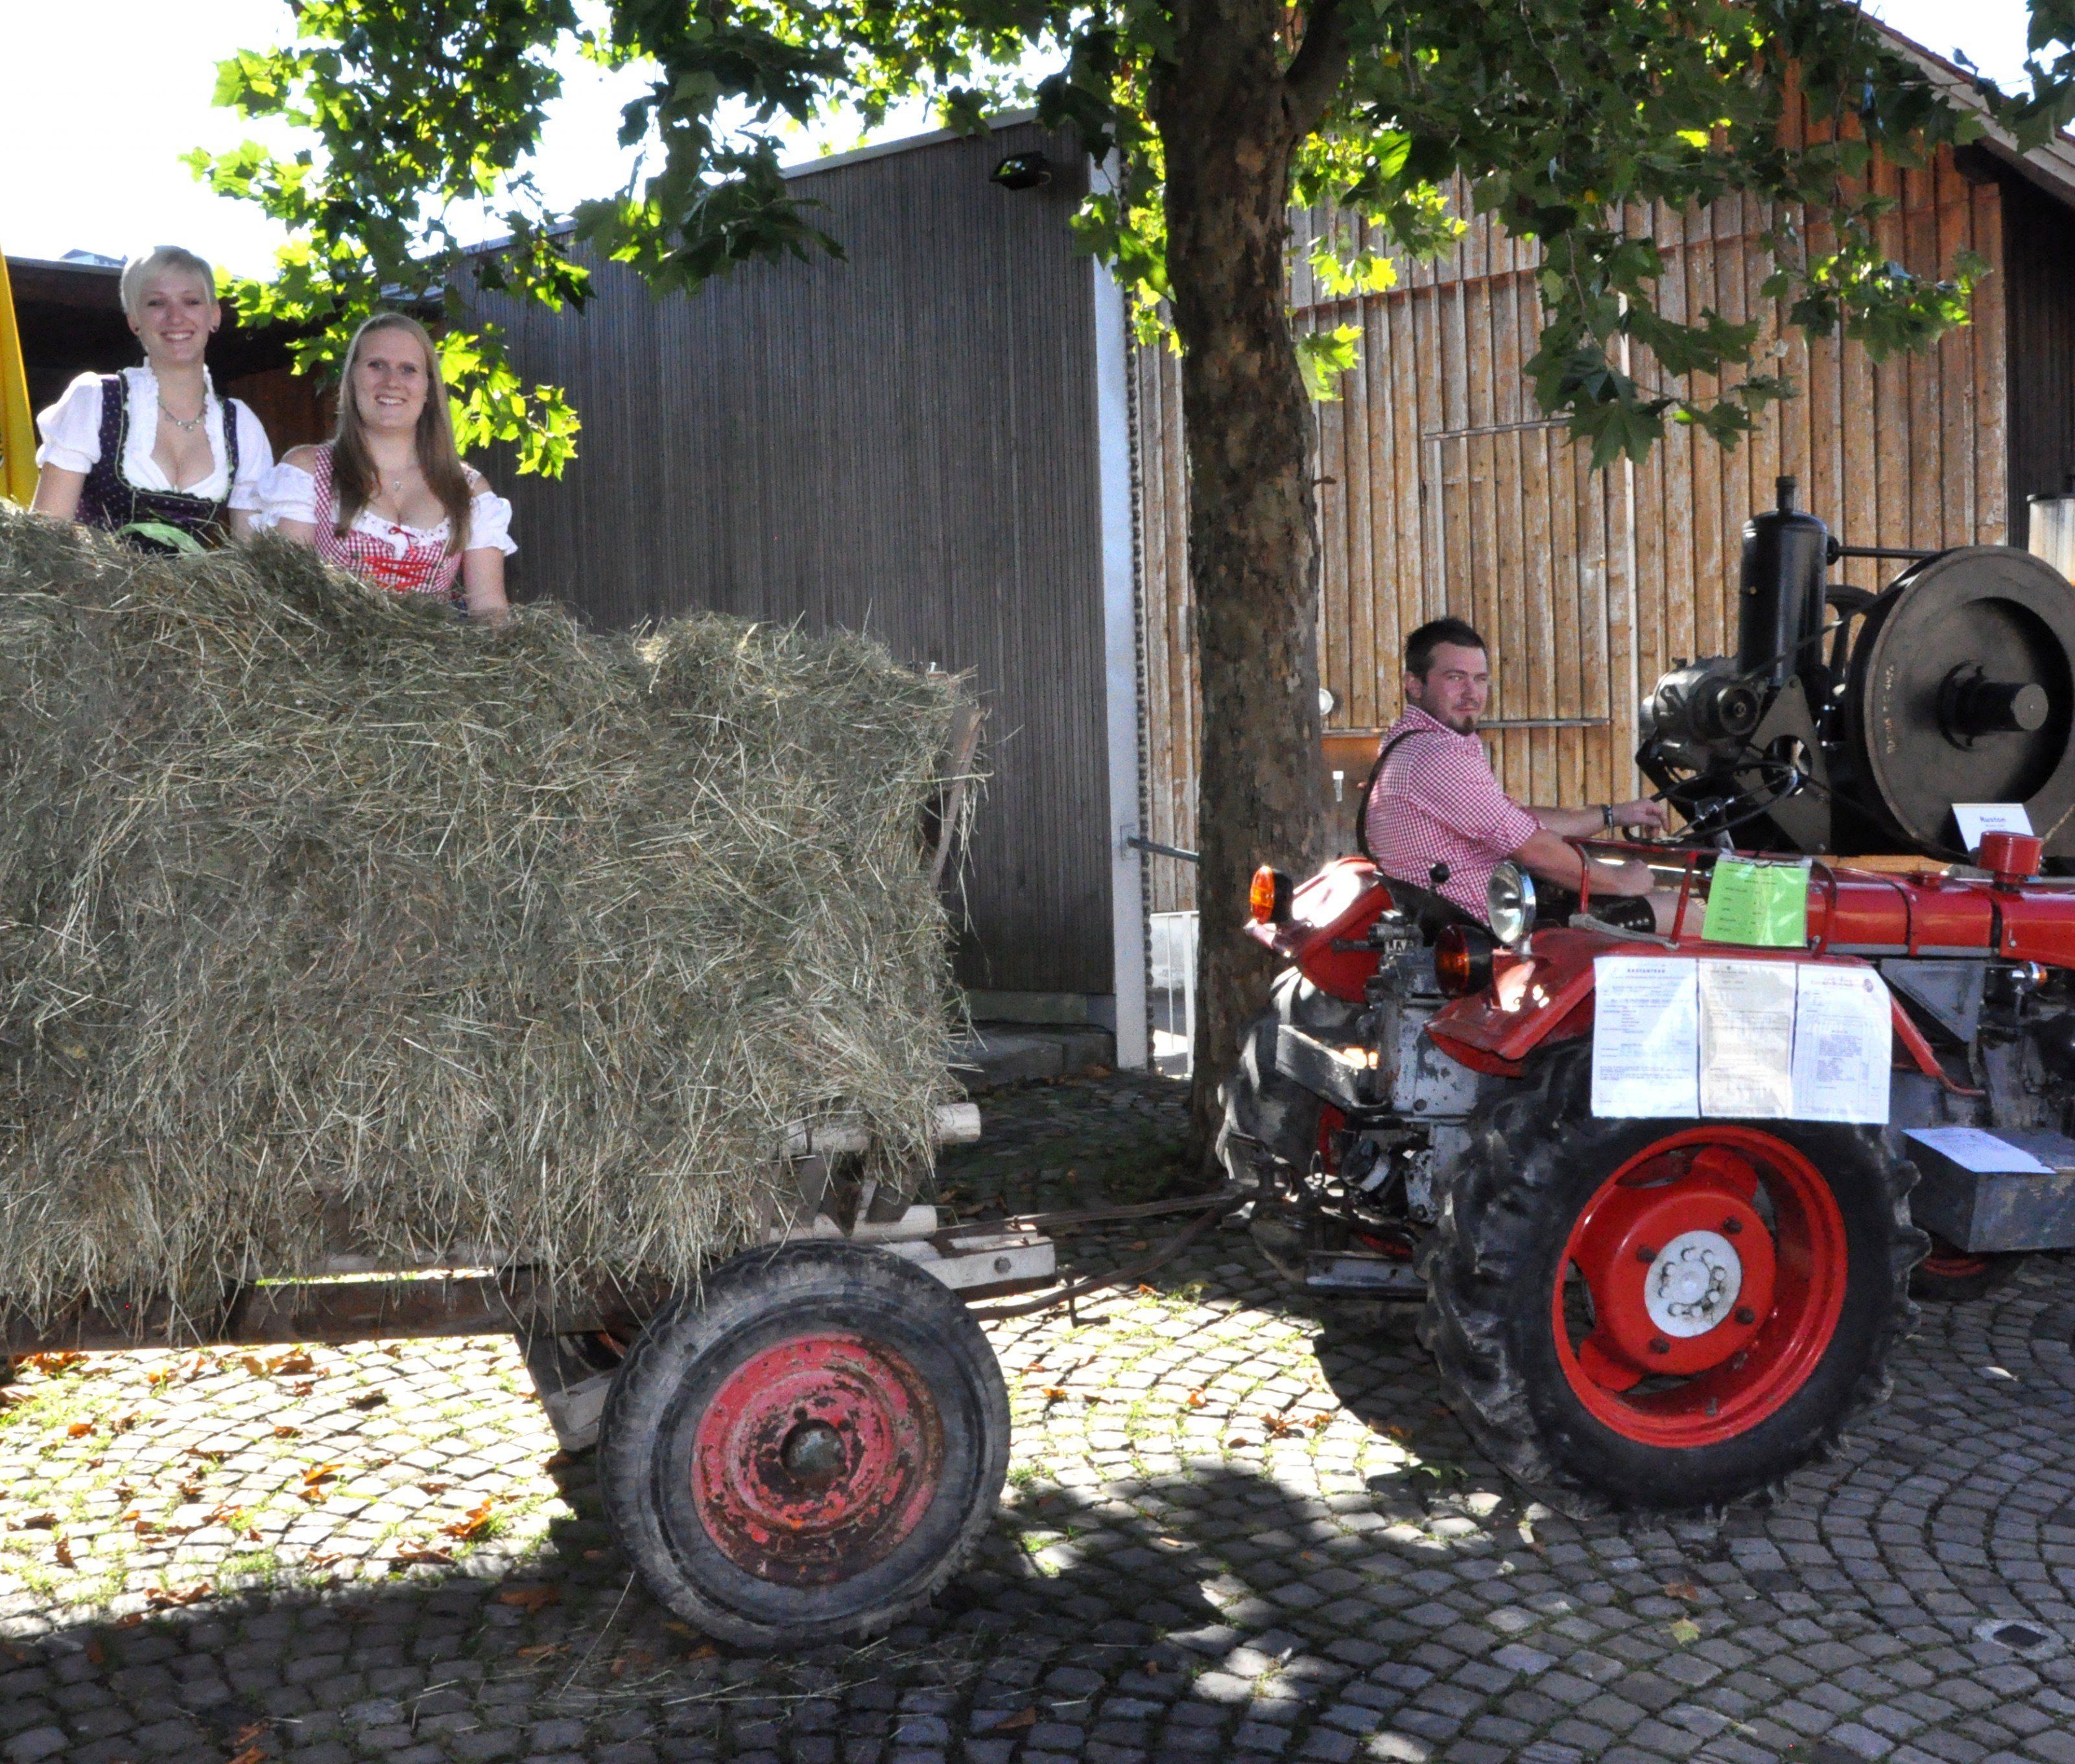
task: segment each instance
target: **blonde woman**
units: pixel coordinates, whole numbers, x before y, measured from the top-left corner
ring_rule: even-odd
[[[259,481],[272,465],[271,449],[259,420],[242,403],[216,395],[204,362],[208,340],[222,322],[212,267],[205,259],[178,246],[162,246],[126,264],[119,286],[126,315],[146,354],[146,364],[113,375],[85,374],[74,380],[58,403],[39,414],[39,483],[33,506],[39,513],[120,532],[131,544],[159,551],[176,549],[130,528],[154,525],[173,528],[206,545],[248,532]]]
[[[504,558],[517,549],[509,536],[511,507],[458,457],[435,350],[424,326],[402,314],[381,313],[363,322],[349,346],[342,373],[337,430],[330,443],[292,449],[260,483],[257,526],[275,528],[286,537],[312,545],[326,561],[393,591],[440,596],[481,619],[505,610]]]

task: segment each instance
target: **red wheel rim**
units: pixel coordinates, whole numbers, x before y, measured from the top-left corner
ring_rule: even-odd
[[[1600,1186],[1578,1215],[1558,1264],[1551,1312],[1558,1356],[1572,1389],[1595,1418],[1627,1439],[1662,1447],[1700,1447],[1737,1436],[1776,1411],[1806,1384],[1829,1346],[1844,1305],[1849,1253],[1841,1212],[1829,1186],[1802,1153],[1770,1133],[1726,1124],[1671,1134],[1644,1149]],[[1589,1324],[1572,1306],[1581,1295],[1589,1302]]]
[[[917,1526],[938,1488],[943,1460],[943,1431],[936,1405],[922,1379],[904,1356],[884,1344],[847,1335],[802,1335],[758,1352],[729,1374],[698,1420],[693,1444],[691,1476],[696,1509],[712,1542],[732,1563],[760,1579],[786,1585],[828,1585],[854,1576],[884,1559]]]
[[[1949,1279],[1966,1279],[1987,1273],[1990,1265],[1987,1257],[1961,1252],[1940,1239],[1933,1238],[1932,1249],[1918,1265],[1922,1273],[1928,1276]]]

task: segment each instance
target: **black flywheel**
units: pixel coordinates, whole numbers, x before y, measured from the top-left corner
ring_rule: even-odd
[[[2009,546],[1973,546],[1944,552],[1911,572],[1870,607],[1853,648],[1846,709],[1857,797],[1877,824],[1866,836],[1899,839],[1905,849],[1957,850],[1963,845],[1951,807],[1955,802],[2020,802],[2056,856],[2075,849],[2075,588],[2043,560]]]

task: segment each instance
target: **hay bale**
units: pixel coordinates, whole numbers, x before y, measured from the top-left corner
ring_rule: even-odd
[[[884,1174],[926,1168],[930,1109],[949,1099],[946,919],[917,848],[917,816],[938,782],[960,687],[898,666],[876,644],[699,616],[630,638],[588,636],[557,608],[531,606],[493,632],[426,602],[366,589],[279,541],[200,559],[143,558],[83,532],[0,510],[0,1301],[41,1318],[84,1294],[101,1304],[209,1302],[227,1281],[312,1272],[341,1250],[404,1266],[499,1244],[559,1279],[638,1273],[681,1282],[760,1229],[785,1124],[847,1110],[869,1123]]]

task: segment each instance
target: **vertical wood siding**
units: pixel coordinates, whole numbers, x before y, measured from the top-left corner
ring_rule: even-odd
[[[1535,251],[1486,217],[1472,217],[1452,252],[1431,264],[1398,263],[1398,282],[1385,293],[1336,301],[1315,287],[1303,259],[1326,213],[1292,213],[1298,326],[1358,326],[1361,355],[1336,403],[1314,407],[1322,553],[1321,673],[1340,702],[1328,730],[1385,727],[1401,710],[1398,655],[1410,629],[1444,612],[1470,619],[1494,646],[1490,722],[1569,724],[1493,731],[1489,743],[1501,782],[1522,801],[1568,804],[1630,794],[1638,694],[1677,661],[1734,648],[1736,579],[1743,521],[1772,501],[1778,474],[1798,477],[1803,503],[1849,542],[1924,547],[2003,540],[2007,523],[2004,277],[1991,273],[1976,292],[1974,321],[1927,358],[1873,365],[1858,344],[1805,341],[1758,292],[1773,265],[1759,238],[1771,218],[1763,205],[1733,197],[1704,210],[1630,213],[1628,227],[1654,235],[1665,257],[1660,296],[1667,316],[1761,319],[1758,361],[1799,388],[1733,450],[1677,427],[1642,465],[1589,470],[1589,453],[1539,416],[1522,370],[1542,327]],[[1178,372],[1172,354],[1153,348],[1135,362],[1143,436],[1138,500],[1147,640],[1149,832],[1155,839],[1193,849],[1198,702],[1190,648]],[[1882,223],[1890,255],[1917,270],[1941,269],[1961,246],[2003,263],[2002,195],[1994,182],[1969,183],[1944,155],[1931,169],[1879,174],[1899,205]],[[1194,905],[1188,867],[1153,860],[1153,910]],[[1855,560],[1837,574],[1863,587],[1882,585],[1879,564]]]
[[[2069,473],[2075,471],[2075,230],[2065,207],[2041,193],[2012,179],[2007,189],[2004,208],[2008,288],[2007,302],[2011,380],[2009,411],[2010,514],[2014,540],[2023,543],[2027,533],[2027,497],[2061,494]]]
[[[690,296],[654,300],[627,271],[594,266],[598,297],[582,317],[501,310],[521,376],[565,386],[584,419],[579,456],[560,482],[503,474],[516,508],[517,592],[567,601],[600,626],[625,626],[694,609],[871,631],[912,663],[975,672],[987,705],[990,769],[967,865],[959,975],[967,986],[1000,991],[1107,993],[1112,990],[1091,268],[1071,251],[1066,222],[1082,193],[1070,145],[1022,127],[980,139],[926,145],[798,176],[794,188],[826,206],[815,217],[844,245],[847,262],[748,267]],[[1002,155],[1042,147],[1057,169],[1048,188],[1012,193],[988,181]]]

